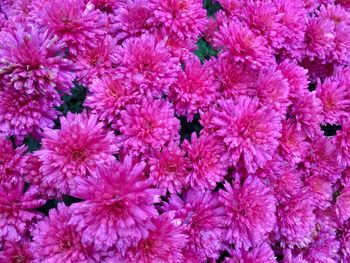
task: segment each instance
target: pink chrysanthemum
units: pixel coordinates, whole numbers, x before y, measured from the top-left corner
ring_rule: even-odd
[[[149,157],[149,161],[150,177],[160,190],[163,195],[166,194],[167,190],[171,193],[180,193],[185,185],[185,177],[189,174],[190,168],[190,162],[185,152],[178,145],[174,143],[160,150],[155,152],[152,156]]]
[[[26,136],[31,135],[36,138],[40,138],[43,132],[43,129],[48,127],[51,128],[54,126],[54,120],[58,118],[59,112],[53,108],[60,105],[61,101],[59,95],[55,93],[43,95],[44,94],[27,94],[11,89],[5,91],[0,88],[0,131],[7,136],[15,136],[17,142],[21,143]]]
[[[42,163],[41,171],[44,176],[44,182],[51,185],[64,194],[68,193],[76,187],[75,179],[79,177],[85,177],[96,171],[97,167],[106,166],[116,160],[113,154],[117,153],[116,139],[111,131],[109,132],[105,131],[102,123],[97,121],[98,116],[94,115],[89,116],[85,113],[79,114],[68,113],[67,117],[60,118],[61,124],[61,129],[46,129],[42,141],[42,148],[34,153]]]
[[[305,185],[308,186],[314,198],[316,207],[317,207],[324,210],[330,206],[332,201],[333,193],[332,183],[328,178],[321,175],[316,174],[306,178],[305,181]]]
[[[181,72],[176,82],[170,88],[169,100],[174,103],[175,110],[180,115],[186,116],[188,121],[192,121],[195,113],[207,111],[209,107],[214,101],[218,95],[218,82],[214,79],[212,66],[208,63],[202,65],[197,57],[193,57],[184,62],[184,71]]]
[[[330,20],[319,18],[309,18],[306,33],[306,45],[307,43],[306,55],[310,57],[312,61],[316,57],[324,62],[334,50],[335,45],[334,40],[336,35],[334,22]]]
[[[51,31],[61,39],[69,50],[69,54],[75,56],[77,52],[83,50],[87,47],[93,46],[103,39],[107,32],[106,23],[106,16],[98,10],[95,10],[92,3],[88,3],[86,4],[84,0],[68,0],[63,2],[60,0],[48,0],[42,8],[36,13],[39,23]]]
[[[277,207],[277,239],[280,240],[282,247],[289,247],[293,248],[295,246],[302,248],[307,246],[312,240],[312,235],[315,230],[316,226],[315,215],[313,211],[315,206],[314,205],[314,200],[312,195],[307,188],[304,188],[290,196],[283,199],[279,199]]]
[[[292,253],[294,252],[290,249],[285,249],[284,253],[284,257],[282,263],[310,263],[304,259],[302,254],[300,254]]]
[[[137,87],[144,94],[149,97],[159,97],[169,92],[169,87],[176,79],[181,69],[178,58],[172,56],[164,41],[158,42],[155,39],[152,35],[143,35],[139,38],[134,38],[126,40],[123,45],[115,55],[115,61],[118,65],[117,72],[123,77],[129,79],[131,83]]]
[[[93,243],[83,242],[81,233],[76,229],[76,225],[68,223],[72,216],[71,209],[62,204],[58,204],[57,210],[53,209],[49,211],[49,217],[37,224],[35,229],[32,232],[33,237],[32,250],[34,258],[34,262],[45,262],[49,263],[60,262],[65,262],[70,263],[81,262],[92,263],[101,261],[101,253],[94,247]]]
[[[187,237],[183,232],[183,227],[179,226],[174,218],[174,213],[170,212],[165,213],[151,220],[155,228],[149,231],[147,238],[140,240],[136,247],[131,247],[126,253],[127,262],[141,262],[145,263],[164,262],[184,262],[182,250],[186,245]]]
[[[270,246],[266,243],[262,243],[262,244],[252,248],[251,251],[249,248],[249,251],[242,248],[240,249],[234,250],[230,253],[232,258],[226,260],[225,262],[230,263],[244,262],[245,263],[253,263],[257,262],[266,263],[277,263],[277,261],[274,255],[274,253]]]
[[[288,114],[295,122],[297,130],[300,131],[308,137],[313,138],[320,133],[320,124],[323,123],[322,106],[322,102],[316,96],[316,92],[304,92],[304,94],[300,94],[300,98],[292,99],[292,105],[289,113]]]
[[[131,157],[127,156],[122,163],[117,163],[112,165],[105,169],[98,169],[96,177],[84,178],[77,179],[78,183],[77,189],[73,191],[72,195],[86,201],[71,205],[73,215],[70,222],[77,225],[79,231],[82,231],[84,240],[94,242],[100,247],[104,249],[109,247],[116,246],[118,253],[123,253],[131,246],[136,246],[141,239],[147,238],[149,229],[156,228],[150,219],[158,216],[158,211],[151,205],[159,201],[159,190],[150,188],[152,181],[139,181],[145,167],[143,163],[133,165]]]
[[[347,86],[339,84],[339,81],[334,80],[334,81],[329,78],[327,78],[323,83],[319,83],[316,92],[316,96],[322,101],[324,119],[324,123],[336,124],[340,124],[343,119],[349,119],[350,101],[350,93],[348,90]]]
[[[340,193],[336,200],[335,206],[335,210],[337,217],[339,220],[339,221],[343,223],[347,221],[350,217],[350,185],[346,185],[340,192]]]
[[[289,83],[280,70],[276,70],[272,68],[263,68],[260,72],[255,84],[256,94],[262,104],[263,105],[268,107],[282,114],[285,114],[288,106],[290,102],[288,98],[289,94]]]
[[[133,88],[128,85],[125,80],[114,76],[111,72],[100,78],[94,79],[89,87],[89,91],[85,101],[83,105],[92,109],[92,113],[98,114],[100,119],[109,123],[115,124],[119,118],[119,115],[122,110],[124,110],[127,105],[141,101],[141,95],[136,88]]]
[[[219,199],[223,206],[226,212],[226,221],[228,225],[226,236],[227,241],[234,244],[236,248],[240,248],[249,249],[249,247],[259,244],[267,237],[268,233],[272,231],[276,222],[275,210],[276,210],[274,197],[271,190],[258,178],[254,176],[248,176],[242,183],[239,177],[238,180],[232,183],[232,187],[228,182],[225,182],[225,190],[219,190],[220,195]]]
[[[2,58],[0,62],[0,79],[3,83],[5,89],[13,88],[13,89],[30,94],[34,92],[44,94],[53,93],[57,90],[68,93],[75,77],[72,63],[56,54],[61,52],[63,47],[61,42],[55,37],[47,32],[42,32],[34,26],[30,26],[23,28],[19,27],[1,32],[0,56]]]
[[[23,170],[25,167],[25,158],[23,155],[27,149],[24,145],[13,149],[12,143],[8,140],[0,133],[0,184],[4,186],[6,184],[19,182],[17,181],[20,180]]]
[[[308,71],[300,66],[287,60],[286,60],[279,64],[278,66],[278,70],[280,70],[285,78],[286,78],[289,84],[290,91],[288,95],[292,98],[297,98],[306,92],[308,87],[309,82],[308,79]]]
[[[209,134],[203,133],[197,138],[196,133],[192,133],[191,138],[191,143],[186,140],[183,144],[183,149],[186,151],[191,164],[191,170],[187,177],[186,176],[186,181],[192,188],[201,190],[208,189],[214,189],[217,183],[223,181],[224,177],[227,173],[228,167],[228,160],[224,143],[223,143],[214,136]]]
[[[115,11],[115,15],[113,18],[112,31],[112,35],[115,35],[117,40],[122,41],[129,38],[134,37],[138,37],[149,32],[153,28],[149,20],[151,17],[153,11],[148,8],[149,4],[149,0],[129,0],[124,4],[119,6]]]
[[[110,37],[106,37],[103,41],[98,42],[95,47],[89,47],[82,51],[78,53],[76,59],[75,57],[77,72],[77,81],[82,84],[90,87],[93,79],[102,77],[109,73],[112,69],[112,55],[116,49],[114,41]]]
[[[153,16],[148,20],[156,27],[163,27],[168,31],[176,34],[183,39],[190,38],[197,39],[204,31],[207,23],[206,10],[203,8],[202,1],[198,0],[182,0],[178,1],[170,0],[150,0],[149,9],[153,11]]]
[[[6,188],[2,186],[0,188],[0,241],[18,241],[27,234],[27,231],[31,229],[33,224],[42,218],[42,215],[38,212],[33,211],[37,208],[45,204],[45,200],[39,199],[37,189],[33,188],[30,188],[24,193],[24,181],[22,180],[15,185],[7,186]]]
[[[121,146],[136,155],[149,152],[153,149],[158,149],[171,143],[179,140],[180,121],[174,117],[174,111],[171,104],[163,100],[156,100],[154,101],[143,99],[140,105],[136,104],[126,106],[126,110],[123,110],[120,114],[120,118],[117,123],[121,134],[118,136],[118,140]]]
[[[320,135],[315,137],[311,144],[306,157],[304,161],[304,165],[308,173],[312,175],[325,176],[334,183],[339,179],[341,175],[342,167],[338,163],[336,158],[338,150],[336,144],[334,137],[327,137],[323,135]]]
[[[337,131],[336,140],[336,147],[338,148],[338,152],[337,159],[341,166],[345,168],[349,165],[350,165],[350,122],[345,120],[342,124],[342,129],[339,131]]]
[[[219,108],[213,110],[213,117],[209,124],[213,127],[215,134],[221,138],[227,146],[229,158],[234,166],[241,157],[248,172],[254,172],[256,169],[265,165],[266,161],[271,160],[273,155],[279,144],[278,139],[281,135],[281,121],[279,115],[275,112],[268,108],[259,106],[259,99],[253,98],[242,96],[235,101],[229,100],[222,100],[218,102]]]
[[[225,98],[235,98],[240,95],[244,95],[248,96],[255,95],[255,92],[253,87],[256,79],[257,75],[256,71],[248,67],[239,64],[235,64],[229,57],[223,57],[219,55],[218,59],[212,60],[211,62],[213,65],[214,70],[213,74],[220,84],[220,90]]]
[[[101,11],[109,14],[113,13],[119,6],[124,5],[127,0],[92,0],[91,3],[94,4],[95,7]],[[86,0],[86,2],[90,2],[87,0]]]
[[[337,3],[343,7],[347,10],[350,10],[350,1],[348,0],[336,0],[336,4]]]
[[[261,36],[257,35],[251,31],[248,27],[242,24],[233,21],[229,23],[230,24],[225,23],[220,27],[218,32],[215,33],[213,41],[216,48],[222,48],[222,55],[230,58],[236,63],[242,63],[253,68],[259,67],[263,65],[270,65],[274,63],[274,58],[273,58],[271,49],[267,45],[267,40]]]
[[[279,151],[283,157],[287,160],[292,163],[299,163],[303,160],[307,153],[308,147],[309,149],[309,144],[306,140],[306,136],[302,132],[297,130],[295,123],[289,119],[282,121],[282,135],[280,139]]]
[[[13,262],[29,263],[33,262],[33,256],[31,251],[30,250],[30,245],[29,241],[25,240],[23,240],[19,242],[9,241],[11,242],[5,242],[0,253],[0,262],[3,263],[15,263]]]
[[[174,194],[170,199],[169,204],[165,206],[166,210],[171,211],[176,211],[176,217],[179,223],[185,228],[185,232],[188,236],[188,240],[189,242],[186,248],[187,253],[184,253],[188,256],[193,255],[194,258],[198,258],[198,262],[206,262],[206,258],[214,259],[218,259],[220,255],[220,251],[225,248],[224,238],[226,229],[225,223],[225,212],[218,200],[216,194],[213,194],[208,191],[204,192],[196,191],[192,189],[183,194],[183,200]]]

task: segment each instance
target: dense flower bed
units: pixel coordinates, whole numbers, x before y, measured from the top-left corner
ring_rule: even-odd
[[[1,0],[0,8],[0,263],[47,263],[140,262],[151,263],[174,262],[313,263],[350,262],[350,51],[350,2],[345,0],[130,0]]]

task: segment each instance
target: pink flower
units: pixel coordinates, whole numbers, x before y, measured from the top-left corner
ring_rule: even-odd
[[[204,31],[207,23],[206,12],[202,5],[202,1],[198,0],[183,0],[179,1],[169,0],[150,0],[149,9],[152,10],[153,14],[149,21],[151,23],[156,27],[162,27],[171,33],[175,33],[176,34],[183,39],[190,38],[197,39]]]
[[[120,112],[125,109],[127,105],[135,103],[141,101],[141,95],[137,89],[130,87],[126,81],[121,78],[116,77],[110,72],[101,77],[94,79],[89,87],[89,91],[85,101],[84,106],[91,108],[93,113],[99,116],[100,120],[115,124],[120,116]]]
[[[184,155],[186,154],[178,145],[174,143],[157,151],[151,156],[149,157],[149,161],[150,177],[157,186],[161,191],[164,196],[166,194],[167,190],[171,193],[180,193],[185,185],[185,179],[188,174],[190,170],[190,163],[189,159]]]
[[[87,47],[95,46],[100,41],[103,39],[107,32],[106,23],[106,18],[99,10],[94,10],[94,6],[90,3],[86,4],[84,0],[69,0],[65,1],[57,0],[48,0],[41,10],[40,8],[36,14],[38,22],[51,31],[61,39],[69,50],[69,54],[75,56],[79,50],[83,50]]]
[[[0,133],[0,184],[4,186],[5,185],[18,182],[21,178],[23,170],[26,167],[25,158],[23,155],[27,149],[24,145],[13,149],[11,141],[5,139],[7,138]]]
[[[350,93],[345,85],[341,85],[339,81],[328,78],[322,83],[323,84],[319,83],[316,92],[316,96],[321,100],[323,107],[324,123],[336,124],[340,124],[342,119],[346,119],[349,118],[350,102]]]
[[[42,215],[38,212],[33,211],[37,208],[45,204],[45,200],[39,199],[37,189],[33,188],[30,188],[24,193],[24,181],[20,180],[18,183],[7,187],[1,186],[0,189],[0,241],[14,241],[16,242],[23,238],[32,227],[34,223],[43,218]]]
[[[206,262],[206,258],[214,259],[218,259],[220,255],[220,251],[224,249],[225,245],[224,240],[226,228],[225,225],[225,212],[218,200],[216,195],[208,191],[204,192],[196,191],[191,189],[183,194],[183,200],[179,197],[175,195],[172,195],[168,205],[164,205],[167,211],[175,211],[176,213],[177,222],[185,228],[185,232],[188,236],[188,244],[186,247],[187,253],[184,253],[188,256],[191,254],[201,262]]]
[[[0,80],[5,84],[3,88],[7,90],[12,88],[23,93],[29,94],[38,93],[46,95],[56,93],[56,90],[68,93],[71,87],[75,76],[72,63],[58,55],[62,51],[63,47],[62,43],[58,39],[58,38],[47,32],[42,32],[32,24],[26,27],[19,26],[15,28],[2,31],[1,34],[0,55],[2,58],[0,62]]]
[[[91,2],[93,3],[96,8],[103,12],[109,13],[113,13],[113,11],[119,7],[117,6],[124,5],[127,0],[92,0]]]
[[[228,100],[222,100],[218,102],[219,108],[213,110],[213,116],[209,124],[212,125],[216,135],[222,139],[226,146],[230,157],[230,160],[234,166],[241,157],[248,172],[254,172],[258,167],[263,167],[268,160],[271,160],[274,153],[278,146],[278,139],[281,135],[281,122],[278,114],[269,108],[259,106],[259,100],[256,98],[251,98],[244,96],[240,96],[236,101]]]
[[[119,163],[113,164],[107,168],[98,170],[96,176],[97,177],[81,178],[77,180],[78,184],[77,188],[73,191],[72,195],[84,200],[82,203],[76,203],[71,206],[73,215],[70,221],[73,224],[77,224],[78,230],[83,232],[83,240],[96,243],[98,247],[105,249],[110,247],[115,246],[118,253],[123,253],[131,246],[136,246],[141,239],[147,238],[150,229],[155,229],[155,225],[150,221],[159,214],[152,204],[159,201],[159,190],[150,188],[152,181],[139,181],[145,167],[143,163],[133,165],[131,157],[129,156],[125,158],[123,163]]]
[[[41,137],[44,128],[52,128],[54,125],[54,120],[58,118],[59,112],[53,108],[60,105],[61,101],[59,96],[56,92],[51,94],[47,93],[46,95],[40,94],[28,94],[12,89],[5,91],[0,88],[0,131],[7,136],[15,136],[17,143],[21,143],[26,136],[31,135],[38,139]]]
[[[32,250],[34,258],[34,262],[48,262],[46,263],[63,262],[71,263],[80,262],[85,262],[89,263],[98,262],[101,260],[101,253],[94,247],[93,243],[83,242],[81,233],[77,231],[75,224],[68,223],[72,216],[71,213],[71,209],[60,203],[56,209],[49,210],[49,217],[37,224],[35,229],[32,232],[33,237]]]
[[[233,250],[231,253],[231,259],[228,259],[224,262],[231,263],[241,262],[250,263],[258,262],[265,263],[276,263],[277,261],[274,255],[274,253],[270,246],[266,243],[262,243],[262,244],[252,248],[251,251],[249,248],[249,251],[242,248],[241,249]]]
[[[230,58],[236,63],[242,63],[253,68],[259,67],[263,65],[270,65],[274,63],[274,58],[273,58],[271,49],[267,45],[267,41],[264,37],[257,35],[253,32],[246,26],[243,24],[238,23],[232,20],[229,24],[225,23],[220,27],[218,32],[215,33],[213,41],[216,48],[222,48],[222,55]]]
[[[315,201],[315,205],[319,208],[324,210],[330,206],[332,201],[333,193],[332,183],[327,177],[320,175],[316,174],[306,178],[305,181],[305,185],[308,186],[312,194]]]
[[[350,217],[350,185],[346,185],[340,192],[340,193],[336,200],[335,206],[335,210],[337,217],[339,220],[339,221],[343,223],[347,221]]]
[[[226,236],[227,241],[234,244],[236,248],[240,248],[249,249],[249,247],[259,244],[267,238],[268,233],[272,231],[276,222],[275,210],[276,210],[274,197],[271,190],[258,178],[254,176],[248,176],[244,181],[240,178],[232,183],[232,187],[227,181],[224,185],[226,190],[219,190],[219,199],[223,206],[226,212],[226,221],[228,225]]]
[[[118,66],[117,71],[120,76],[129,79],[132,84],[139,89],[144,94],[149,97],[160,97],[164,94],[168,94],[170,85],[175,81],[180,71],[180,66],[178,58],[172,56],[164,41],[158,42],[155,39],[152,35],[143,35],[139,38],[134,38],[126,40],[123,45],[115,55],[115,61]]]
[[[295,123],[290,119],[282,121],[282,135],[280,139],[279,151],[283,157],[287,160],[292,163],[299,163],[303,160],[307,153],[308,147],[309,149],[309,144],[306,140],[306,136],[300,131],[296,127]]]
[[[30,245],[29,241],[25,240],[23,240],[19,242],[9,241],[11,242],[5,242],[0,253],[0,262],[3,263],[7,263],[20,262],[27,263],[32,262],[33,258],[32,252],[30,250]]]
[[[209,63],[205,63],[202,65],[197,57],[193,57],[184,62],[184,71],[181,72],[176,82],[170,88],[169,100],[174,103],[175,110],[179,115],[183,115],[187,117],[187,120],[192,121],[195,113],[207,111],[211,104],[212,105],[218,95],[218,82],[215,81],[213,74],[213,69]]]
[[[155,228],[149,231],[147,238],[143,239],[134,247],[129,248],[125,255],[129,262],[142,262],[146,263],[161,262],[183,262],[184,258],[183,259],[182,249],[186,246],[187,236],[183,232],[183,227],[179,226],[174,218],[174,213],[167,212],[169,213],[164,213],[158,217],[152,219],[152,224],[154,224]]]
[[[163,100],[155,100],[155,101],[143,99],[141,104],[135,104],[126,106],[126,110],[123,110],[120,114],[120,118],[117,123],[121,134],[118,137],[118,141],[121,146],[136,155],[143,153],[147,153],[158,149],[171,143],[179,140],[179,136],[180,124],[179,120],[174,117],[174,111],[171,104]]]
[[[75,189],[77,177],[84,177],[88,176],[92,173],[99,167],[107,166],[115,160],[113,154],[117,153],[116,139],[112,132],[104,131],[103,124],[97,121],[98,117],[94,115],[89,116],[85,113],[79,114],[68,113],[67,117],[60,118],[61,124],[61,129],[46,129],[42,141],[42,148],[34,154],[43,162],[40,170],[43,174],[43,179],[44,183],[48,184],[57,189],[61,193],[66,194]]]
[[[196,133],[192,133],[190,142],[186,140],[183,144],[183,148],[186,152],[190,161],[191,169],[190,173],[186,176],[186,182],[193,188],[197,190],[214,189],[217,183],[223,181],[224,177],[228,172],[228,156],[226,153],[225,145],[213,135],[202,133],[197,139]]]
[[[337,160],[338,160],[341,166],[345,168],[346,166],[350,165],[350,153],[349,149],[350,145],[350,122],[345,120],[342,124],[342,129],[339,131],[337,131],[336,140],[336,146],[338,150]]]
[[[291,196],[287,196],[286,198],[280,198],[277,207],[277,238],[281,243],[282,247],[288,247],[292,248],[296,246],[300,248],[306,247],[312,240],[312,235],[316,228],[315,215],[313,212],[315,206],[313,197],[308,188],[304,188],[299,191],[295,193]]]
[[[304,260],[302,254],[296,254],[290,249],[285,249],[284,256],[282,263],[308,263],[308,261]]]
[[[310,138],[314,138],[316,135],[320,134],[320,124],[323,123],[322,106],[322,102],[316,96],[316,92],[309,92],[305,91],[304,94],[300,94],[300,98],[292,99],[292,106],[290,112],[287,114],[295,121],[296,125],[298,131],[300,131],[305,135]]]

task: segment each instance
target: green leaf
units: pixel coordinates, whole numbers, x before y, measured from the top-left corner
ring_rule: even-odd
[[[216,56],[218,52],[219,51],[214,50],[202,37],[197,43],[197,47],[198,47],[196,51],[194,52],[199,58],[202,62],[205,60],[209,60],[212,56]]]
[[[33,152],[39,149],[40,149],[41,145],[40,142],[35,139],[31,136],[27,137],[24,141],[25,145],[27,145],[28,149],[29,152]]]
[[[67,114],[67,112],[79,113],[83,111],[83,104],[85,100],[86,96],[86,92],[87,90],[84,86],[77,84],[72,88],[71,93],[71,95],[63,95],[62,98],[64,102],[62,105],[57,108],[57,109],[65,115]]]

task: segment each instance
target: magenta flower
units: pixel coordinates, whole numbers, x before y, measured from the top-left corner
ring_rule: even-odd
[[[336,140],[336,146],[338,150],[337,160],[339,161],[340,165],[344,168],[350,164],[350,153],[349,149],[350,145],[350,122],[345,120],[342,124],[342,129],[339,131],[337,131]]]
[[[222,55],[230,58],[236,63],[242,63],[249,66],[253,68],[259,67],[263,65],[270,65],[274,63],[274,59],[272,55],[272,51],[267,45],[267,41],[264,37],[257,35],[253,32],[246,26],[243,24],[233,21],[229,23],[224,23],[219,29],[219,31],[215,33],[213,41],[216,48],[222,48]]]
[[[309,187],[310,191],[312,194],[315,201],[315,205],[319,208],[324,210],[330,206],[333,196],[333,192],[332,183],[327,177],[321,176],[316,174],[306,178],[305,181],[305,185]]]
[[[234,250],[230,253],[232,258],[226,260],[225,262],[230,263],[242,262],[251,263],[255,262],[272,263],[276,263],[277,261],[273,251],[267,243],[262,243],[262,244],[255,247],[254,247],[250,250],[249,251],[242,248],[240,249]]]
[[[185,232],[188,236],[188,244],[186,247],[186,261],[190,255],[199,260],[194,262],[206,262],[206,258],[214,259],[218,259],[220,255],[220,251],[225,248],[225,234],[226,230],[225,221],[225,211],[219,202],[216,195],[208,191],[205,192],[195,191],[192,188],[183,194],[183,200],[179,197],[175,195],[171,196],[169,203],[164,206],[167,211],[175,211],[176,213],[177,222],[185,228]]]
[[[77,229],[83,233],[83,240],[90,242],[95,242],[98,247],[105,249],[114,246],[117,252],[122,254],[131,246],[136,246],[141,239],[147,238],[150,229],[155,230],[155,226],[150,219],[157,217],[158,213],[152,204],[159,201],[159,190],[150,188],[152,181],[139,181],[145,167],[143,163],[133,165],[131,157],[127,156],[122,163],[115,163],[104,169],[99,169],[95,177],[81,178],[77,180],[78,184],[72,195],[84,200],[82,203],[76,203],[71,206],[73,213],[70,223],[77,224]]]
[[[16,185],[11,185],[6,187],[2,186],[0,188],[0,239],[2,242],[7,241],[14,241],[16,242],[22,239],[32,227],[34,223],[43,218],[43,216],[39,212],[33,211],[37,208],[45,204],[45,200],[39,199],[37,189],[33,188],[30,188],[24,193],[24,181],[20,180]]]
[[[55,188],[61,193],[66,194],[75,189],[76,185],[76,179],[79,177],[85,177],[91,175],[99,167],[106,166],[115,161],[113,154],[117,153],[116,139],[112,132],[105,131],[103,124],[97,121],[98,116],[94,115],[89,116],[85,113],[79,114],[68,113],[67,117],[60,118],[61,124],[61,129],[46,129],[42,141],[42,148],[34,154],[43,162],[40,170],[44,176],[43,181]]]
[[[280,116],[274,111],[266,107],[259,107],[259,99],[242,96],[235,101],[229,100],[220,100],[218,109],[213,110],[213,116],[208,126],[212,126],[217,136],[221,138],[226,145],[230,160],[234,166],[241,157],[248,172],[255,172],[257,168],[264,166],[267,161],[271,159],[278,145],[278,139],[281,135],[281,123]]]
[[[276,208],[275,199],[270,188],[265,185],[260,179],[254,176],[248,176],[245,180],[239,178],[231,185],[227,182],[225,182],[225,190],[219,190],[219,200],[225,209],[226,217],[225,221],[228,225],[226,236],[227,241],[234,244],[236,248],[240,248],[249,249],[249,247],[257,245],[266,239],[268,234],[272,231],[275,226],[276,220],[275,212]]]
[[[167,190],[171,193],[180,193],[185,185],[185,179],[188,175],[190,171],[190,162],[188,158],[185,151],[181,149],[178,145],[174,143],[157,151],[149,157],[149,161],[150,177],[153,181],[156,186],[160,189],[162,194],[165,195]]]
[[[2,250],[0,253],[0,262],[4,263],[8,263],[19,262],[28,263],[33,262],[33,257],[32,253],[30,249],[30,242],[27,240],[22,240],[19,242],[15,242],[13,241],[7,242],[3,245]]]
[[[183,0],[179,1],[167,0],[150,0],[149,9],[152,10],[153,14],[149,21],[151,23],[156,27],[161,27],[165,28],[168,32],[176,34],[183,39],[189,38],[196,39],[204,32],[207,23],[206,12],[202,5],[202,2],[198,0]]]
[[[115,77],[111,72],[107,72],[102,78],[98,78],[94,79],[89,87],[89,91],[86,98],[84,105],[92,109],[92,113],[97,114],[100,120],[110,123],[115,125],[117,121],[120,117],[120,112],[125,109],[126,106],[141,101],[141,95],[137,89],[130,86],[126,81],[121,78]]]
[[[120,118],[117,123],[121,134],[118,137],[118,142],[122,147],[136,155],[143,153],[147,153],[179,140],[180,121],[175,118],[173,109],[171,104],[163,100],[155,100],[155,101],[143,99],[141,104],[135,104],[126,106],[126,110],[123,110],[120,114]]]
[[[125,41],[123,45],[115,55],[115,63],[118,64],[117,72],[123,77],[129,79],[132,85],[133,85],[148,97],[160,97],[164,94],[168,94],[170,85],[175,81],[181,69],[178,58],[172,56],[164,41],[158,42],[156,40],[152,35],[143,35],[139,38],[132,38]]]
[[[102,254],[94,247],[93,243],[83,242],[81,233],[77,231],[75,224],[68,223],[72,216],[71,209],[60,203],[56,209],[50,210],[49,217],[44,220],[39,222],[36,227],[32,232],[33,237],[33,241],[31,245],[32,251],[34,258],[34,262],[48,262],[46,263],[63,262],[71,263],[80,262],[84,262],[91,263],[100,261]]]
[[[91,3],[86,4],[84,0],[68,0],[63,2],[59,0],[48,0],[43,7],[44,8],[38,10],[36,16],[39,23],[51,31],[61,39],[69,50],[69,54],[75,56],[77,52],[83,50],[87,47],[95,46],[100,41],[103,39],[107,32],[106,17],[99,10],[95,10],[93,4]]]
[[[19,27],[2,31],[1,34],[0,55],[2,59],[0,62],[0,79],[4,85],[3,89],[7,90],[12,88],[28,95],[35,93],[45,94],[51,94],[56,93],[56,90],[68,93],[71,87],[75,76],[72,63],[56,54],[62,52],[63,46],[58,38],[47,32],[42,32],[32,24],[26,27]]]
[[[337,217],[339,220],[339,221],[343,223],[347,221],[350,217],[350,185],[346,185],[340,192],[340,193],[336,200],[335,206],[335,210]]]
[[[217,183],[223,181],[224,177],[228,172],[228,157],[224,143],[223,143],[214,136],[202,132],[198,139],[196,133],[192,133],[190,142],[186,140],[183,144],[183,148],[187,153],[190,162],[191,172],[186,176],[186,181],[192,188],[197,190],[214,189]]]
[[[154,229],[150,230],[147,238],[143,239],[134,247],[129,248],[125,255],[129,262],[142,262],[146,263],[161,262],[183,262],[184,258],[183,259],[182,249],[186,246],[187,236],[183,232],[183,227],[179,226],[174,218],[174,213],[167,212],[169,213],[164,213],[158,217],[152,219],[152,224],[154,225]]]
[[[213,103],[218,96],[218,82],[214,80],[213,70],[210,64],[208,63],[201,64],[198,58],[194,57],[184,62],[184,71],[181,72],[176,82],[170,88],[169,100],[173,103],[176,111],[179,115],[183,115],[187,117],[187,120],[192,121],[195,114],[199,112],[207,111],[208,109]]]

